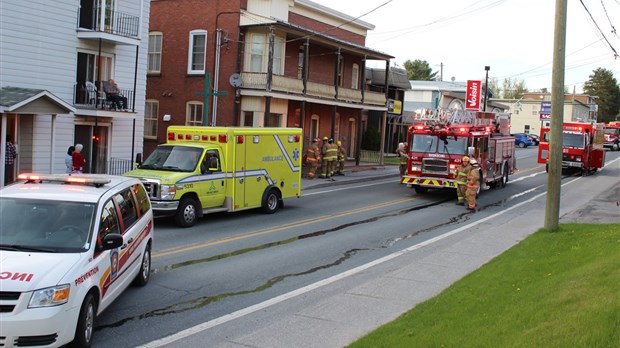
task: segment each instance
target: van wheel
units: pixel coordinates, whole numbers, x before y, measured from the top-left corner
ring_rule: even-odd
[[[149,243],[145,249],[141,265],[139,272],[134,281],[134,285],[143,286],[147,284],[149,280],[150,276],[151,266],[151,247]]]
[[[175,216],[175,221],[178,226],[183,227],[191,227],[196,223],[198,215],[198,205],[194,199],[189,197],[185,197],[181,199],[181,200]]]
[[[271,189],[263,199],[262,206],[262,211],[267,214],[273,214],[279,209],[280,205],[280,201],[281,199],[279,194],[277,190],[273,189]]]
[[[97,308],[93,293],[88,293],[83,302],[80,311],[76,328],[74,340],[69,345],[69,347],[82,347],[80,348],[91,347],[94,330],[94,322]]]

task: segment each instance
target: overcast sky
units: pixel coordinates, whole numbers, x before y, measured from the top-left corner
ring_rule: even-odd
[[[443,80],[449,81],[453,76],[456,81],[485,78],[485,66],[490,66],[489,79],[496,78],[501,82],[505,78],[524,80],[529,90],[551,89],[554,33],[555,0],[311,0],[318,3],[375,25],[375,29],[369,32],[366,42],[367,47],[395,56],[391,65],[402,65],[405,60],[425,59],[434,70],[440,72],[443,62]],[[584,83],[596,68],[601,67],[612,71],[616,80],[620,81],[620,57],[614,59],[614,51],[620,54],[620,0],[568,0],[565,83],[571,92],[574,85],[579,93]],[[613,27],[618,31],[612,34]],[[591,18],[584,6],[590,11]]]

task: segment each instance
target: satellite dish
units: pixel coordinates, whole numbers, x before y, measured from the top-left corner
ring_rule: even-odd
[[[455,81],[455,77],[453,75],[451,78],[452,83],[453,82]]]
[[[234,87],[240,87],[242,84],[242,77],[239,73],[235,73],[231,75],[229,79],[229,83]]]

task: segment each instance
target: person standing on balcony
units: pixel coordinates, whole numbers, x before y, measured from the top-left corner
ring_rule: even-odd
[[[13,143],[13,138],[12,134],[6,134],[6,143],[5,164],[4,181],[4,185],[8,185],[14,181],[14,177],[13,175],[15,162],[17,157],[17,152],[16,147]]]
[[[126,110],[127,108],[127,98],[121,95],[121,92],[116,83],[113,79],[109,79],[104,88],[106,95],[106,100],[111,101],[115,109],[119,109]]]

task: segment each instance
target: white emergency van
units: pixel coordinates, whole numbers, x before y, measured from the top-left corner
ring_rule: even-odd
[[[289,197],[299,197],[301,193],[301,156],[302,148],[300,128],[205,127],[184,126],[169,126],[167,132],[167,143],[158,146],[150,156],[134,170],[123,175],[141,179],[149,193],[155,216],[174,216],[177,224],[183,227],[192,226],[204,214],[216,212],[231,212],[260,207],[266,213],[273,213],[283,206],[283,199]]]
[[[0,189],[0,347],[40,346],[56,347],[68,344],[73,347],[89,347],[92,342],[96,316],[112,303],[129,284],[145,285],[149,280],[153,231],[153,216],[148,196],[140,180],[126,177],[101,175],[48,175],[20,174],[18,182]]]

